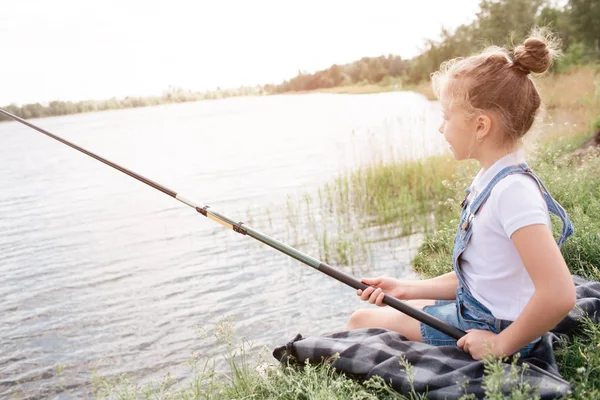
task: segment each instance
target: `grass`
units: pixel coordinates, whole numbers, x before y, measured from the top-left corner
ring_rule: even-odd
[[[388,85],[365,84],[363,85],[355,85],[341,86],[329,88],[324,88],[303,92],[300,93],[312,93],[316,92],[321,93],[348,94],[367,94],[378,93],[403,90],[402,86],[396,84]]]
[[[288,94],[323,93],[346,94],[367,94],[388,92],[397,91],[410,91],[417,92],[424,95],[428,100],[436,100],[434,93],[429,82],[421,82],[418,84],[406,84],[402,79],[397,78],[388,77],[378,84],[370,83],[354,84],[342,86],[338,86],[329,88],[321,88],[313,90],[309,90],[287,93]]]
[[[400,78],[388,77],[378,83],[359,83],[328,88],[321,88],[310,90],[291,92],[285,94],[324,93],[343,94],[367,94],[388,92],[397,91],[411,91],[420,93],[430,100],[436,100],[434,93],[429,82],[421,82],[417,84],[407,84]]]
[[[308,90],[289,93],[288,94],[320,93],[349,94],[367,94],[407,90],[401,78],[394,78],[388,76],[378,83],[360,83],[328,88],[321,88],[313,90]]]
[[[277,211],[285,215],[288,232],[283,241],[308,254],[317,254],[320,260],[339,267],[350,267],[359,268],[368,262],[371,243],[421,233],[430,232],[455,211],[451,206],[455,192],[461,191],[462,183],[475,173],[475,163],[463,165],[454,162],[447,156],[436,156],[421,160],[415,160],[388,164],[377,162],[359,170],[342,175],[320,188],[315,197],[306,194],[296,199],[289,197],[284,208]],[[257,221],[256,227],[260,229],[273,229],[264,219],[262,226],[258,217],[248,213],[247,221]],[[271,210],[266,214],[271,215]]]
[[[362,260],[369,250],[369,243],[379,238],[422,232],[427,235],[413,263],[415,270],[425,277],[437,276],[450,270],[453,239],[457,223],[458,207],[477,167],[474,163],[458,163],[448,157],[431,157],[420,161],[404,161],[388,164],[378,163],[340,177],[319,190],[317,198],[307,196],[299,201],[288,200],[286,212],[294,244],[299,247],[317,247],[322,260],[338,265],[351,265]],[[538,82],[552,119],[547,121],[539,140],[541,144],[531,155],[529,163],[546,184],[554,197],[565,207],[575,227],[575,232],[561,249],[572,273],[600,281],[600,151],[594,150],[578,157],[571,154],[591,133],[590,127],[600,114],[600,76],[593,68],[581,68],[564,75],[543,77]],[[139,386],[123,377],[114,380],[98,379],[95,383],[95,397],[113,399],[159,398],[166,399],[425,399],[425,393],[396,393],[379,377],[361,383],[334,371],[330,365],[275,366],[264,361],[264,356],[253,359],[246,356],[246,346],[234,350],[230,335],[220,334],[227,344],[228,373],[217,374],[209,361],[193,360],[188,383],[174,383],[168,375],[162,383]],[[600,398],[600,327],[588,318],[584,318],[582,330],[564,340],[566,345],[555,352],[561,373],[574,387],[569,399]],[[484,385],[488,399],[506,399],[502,386],[512,381],[510,399],[535,398],[531,388],[513,365],[508,372],[501,360],[486,360]],[[399,359],[405,369],[410,376],[412,366]],[[297,223],[308,215],[308,223]],[[463,399],[472,399],[472,395],[465,393]],[[555,223],[556,235],[561,228]]]
[[[222,346],[226,346],[226,359],[229,365],[229,373],[224,374],[217,373],[211,360],[203,361],[199,358],[194,358],[187,363],[190,370],[190,379],[185,383],[176,383],[168,373],[161,381],[140,385],[123,376],[111,379],[95,376],[93,380],[93,396],[98,399],[136,400],[141,399],[214,400],[270,399],[293,400],[423,400],[427,398],[427,393],[419,393],[414,389],[413,380],[414,375],[413,368],[402,356],[398,357],[398,362],[407,374],[410,391],[406,393],[395,392],[383,378],[377,376],[361,381],[349,378],[335,370],[329,363],[337,357],[320,364],[290,364],[275,366],[264,361],[264,356],[268,355],[266,351],[253,358],[248,356],[247,350],[250,345],[244,340],[239,341],[230,333],[223,332],[224,326],[231,328],[230,321],[217,322],[216,334]],[[503,386],[508,382],[516,382],[511,389],[511,399],[536,399],[532,386],[521,379],[522,370],[516,367],[516,361],[487,359],[484,363],[484,369],[487,373],[483,381],[483,385],[488,399],[505,399]],[[472,395],[465,393],[459,398],[463,400],[475,399]]]

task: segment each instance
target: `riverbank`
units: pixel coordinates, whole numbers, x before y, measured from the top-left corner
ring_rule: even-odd
[[[435,96],[429,82],[421,82],[417,84],[406,84],[403,79],[384,79],[381,83],[377,84],[370,83],[346,85],[327,88],[321,88],[313,90],[298,91],[283,93],[286,94],[296,94],[319,93],[346,94],[368,94],[398,91],[413,91],[424,95],[430,100],[435,100]]]
[[[577,230],[561,249],[572,273],[600,281],[600,156],[596,149],[583,156],[575,156],[571,154],[592,132],[591,124],[600,113],[600,76],[592,68],[582,68],[567,74],[543,77],[538,83],[549,113],[539,128],[538,146],[530,150],[529,163],[545,182],[555,198],[565,207]],[[405,227],[404,233],[422,232],[427,235],[414,262],[415,269],[424,277],[436,276],[449,270],[452,241],[455,229],[458,205],[477,168],[474,163],[459,163],[448,157],[432,157],[422,161],[376,164],[342,177],[331,187],[331,206],[341,214],[352,213],[373,224],[386,225],[396,222]],[[166,398],[240,399],[246,398],[261,399],[275,398],[282,399],[313,398],[342,399],[413,399],[426,397],[415,393],[400,394],[393,391],[379,379],[359,383],[336,373],[328,366],[307,366],[298,369],[273,365],[268,350],[260,357],[251,359],[245,356],[246,343],[234,340],[229,334],[220,336],[222,346],[228,348],[230,371],[226,376],[215,373],[213,362],[197,357],[192,358],[190,379],[184,386],[176,385],[167,377],[163,382],[142,386],[137,385],[124,378],[114,381],[99,378],[95,382],[95,397],[131,399],[147,396]],[[573,384],[574,390],[570,399],[600,398],[600,328],[589,322],[585,330],[570,338],[566,347],[556,352],[561,374]],[[486,377],[490,381],[502,381],[507,378],[498,369]],[[526,389],[515,387],[514,398],[529,398]],[[232,326],[225,324],[214,327],[216,332],[231,332]],[[503,397],[491,384],[488,390],[489,396]],[[488,361],[489,371],[493,371],[496,362]],[[426,221],[430,224],[424,228],[419,221]]]

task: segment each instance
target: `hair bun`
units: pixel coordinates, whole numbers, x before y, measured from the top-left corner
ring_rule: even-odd
[[[524,73],[529,74],[530,72],[539,73],[543,73],[552,65],[553,55],[543,38],[535,37],[529,37],[523,44],[518,46],[514,51],[513,66]]]

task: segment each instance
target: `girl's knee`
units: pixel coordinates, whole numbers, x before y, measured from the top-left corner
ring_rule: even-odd
[[[420,330],[420,322],[400,312],[389,307],[384,308],[368,309],[361,309],[352,313],[348,322],[345,330],[351,330],[365,328],[379,328],[386,329],[398,332],[406,336],[409,340],[422,341]],[[434,304],[433,300],[420,300],[426,304]]]
[[[367,323],[369,319],[369,314],[371,314],[370,310],[365,309],[361,309],[353,312],[350,317],[347,325],[345,330],[350,330],[362,328],[367,327]]]

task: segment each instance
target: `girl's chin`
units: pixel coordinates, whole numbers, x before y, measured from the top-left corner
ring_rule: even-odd
[[[452,154],[455,160],[459,161],[467,159],[468,157],[465,156],[457,153],[453,147],[449,144],[448,143],[448,147]]]
[[[447,144],[448,148],[454,157],[454,158],[458,160],[459,159],[453,147],[451,146],[453,145]]]

